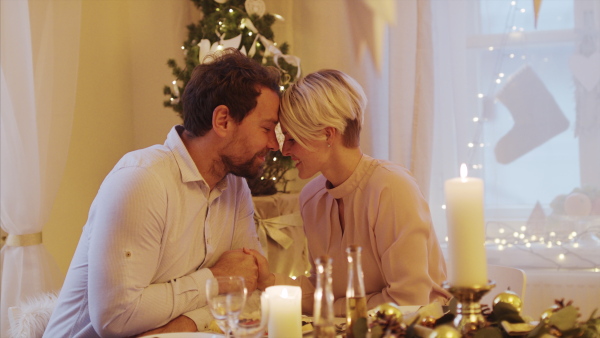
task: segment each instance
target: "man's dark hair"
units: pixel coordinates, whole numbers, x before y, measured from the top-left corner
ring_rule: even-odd
[[[260,86],[265,87],[280,95],[279,83],[280,75],[278,70],[273,67],[265,67],[234,48],[227,48],[221,52],[210,55],[204,59],[202,64],[195,67],[190,80],[187,84],[182,97],[183,103],[183,124],[185,129],[197,136],[202,136],[212,129],[212,118],[214,109],[221,104],[229,108],[230,116],[239,124],[257,104],[256,98],[260,95]]]

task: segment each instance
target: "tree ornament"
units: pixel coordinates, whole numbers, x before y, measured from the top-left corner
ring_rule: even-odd
[[[266,8],[265,4],[263,0],[246,0],[245,4],[244,4],[246,11],[249,15],[255,14],[259,17],[263,16],[266,10]]]
[[[433,330],[429,336],[429,338],[460,338],[461,336],[460,332],[453,327],[448,325],[442,325],[437,327]]]
[[[516,310],[520,313],[522,309],[523,303],[521,299],[516,293],[509,290],[507,290],[497,295],[493,300],[493,306],[494,306],[499,303],[504,303],[512,305]]]

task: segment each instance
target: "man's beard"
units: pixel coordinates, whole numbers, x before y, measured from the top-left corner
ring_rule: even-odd
[[[240,163],[236,163],[238,158],[225,155],[221,155],[222,162],[225,166],[226,172],[231,173],[237,176],[246,178],[247,179],[254,179],[260,176],[263,172],[264,166],[255,164],[256,159],[261,156],[266,156],[267,152],[261,151],[253,156],[250,160]]]

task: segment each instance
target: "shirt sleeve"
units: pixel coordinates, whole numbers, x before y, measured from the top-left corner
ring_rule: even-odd
[[[208,306],[205,306],[183,314],[183,315],[191,319],[195,322],[198,331],[206,331],[214,318],[210,312]]]
[[[142,168],[126,167],[109,174],[103,183],[93,204],[87,226],[92,226],[89,237],[88,296],[90,320],[97,333],[102,336],[129,336],[152,329],[165,324],[179,315],[196,309],[206,304],[203,286],[206,279],[213,276],[209,269],[199,269],[179,278],[163,283],[152,283],[161,255],[167,203],[166,191],[160,180],[153,174]]]
[[[244,180],[240,178],[241,183],[240,184],[241,188],[237,196],[236,222],[231,249],[248,248],[258,250],[264,257],[264,251],[260,243],[256,229],[256,225],[254,219],[254,206],[250,190]]]

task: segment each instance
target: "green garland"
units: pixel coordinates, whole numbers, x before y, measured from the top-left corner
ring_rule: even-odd
[[[539,323],[535,326],[531,326],[524,332],[520,333],[508,330],[511,324],[518,325],[526,322],[518,311],[512,304],[500,302],[494,305],[492,311],[484,307],[483,314],[486,319],[486,326],[469,334],[468,338],[509,338],[513,337],[530,338],[564,337],[573,338],[579,337],[584,338],[600,338],[600,316],[595,317],[595,310],[586,321],[579,321],[580,314],[577,308],[573,306],[571,302],[566,303],[562,300],[556,300],[554,305],[540,316]],[[394,337],[417,338],[424,338],[416,330],[414,326],[428,322],[432,325],[425,325],[435,330],[439,328],[440,332],[449,330],[443,328],[451,327],[456,314],[456,300],[452,299],[449,305],[449,310],[441,317],[436,319],[416,317],[409,325],[405,324],[397,315],[378,312],[373,315],[373,319],[368,327],[364,324],[358,328],[355,337],[365,337],[370,329],[370,338],[390,338]],[[451,330],[455,335],[431,335],[438,337],[457,337],[461,335],[455,330]]]

